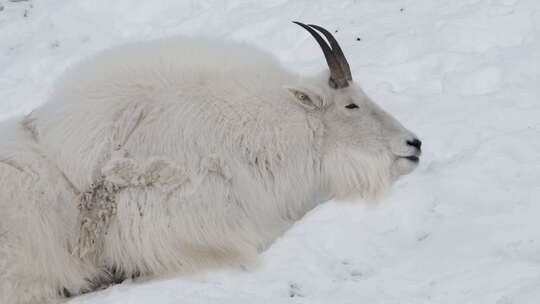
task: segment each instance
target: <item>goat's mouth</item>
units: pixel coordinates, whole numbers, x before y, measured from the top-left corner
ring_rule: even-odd
[[[418,163],[419,161],[419,157],[415,155],[409,155],[411,156],[399,157],[402,158],[406,159],[415,163]]]

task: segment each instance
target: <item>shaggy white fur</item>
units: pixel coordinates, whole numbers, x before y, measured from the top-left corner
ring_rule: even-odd
[[[57,301],[61,294],[78,294],[92,289],[102,280],[110,279],[112,269],[123,276],[158,277],[201,270],[210,267],[233,266],[252,267],[259,253],[307,212],[325,200],[356,195],[366,198],[377,198],[397,177],[413,170],[417,163],[404,157],[420,153],[408,143],[415,136],[370,101],[356,84],[339,91],[328,87],[328,72],[312,78],[302,78],[290,73],[266,53],[240,43],[194,39],[177,39],[135,43],[106,51],[74,68],[65,75],[48,102],[21,121],[11,121],[1,128],[6,137],[0,148],[0,303],[43,303]],[[310,98],[298,100],[298,91]],[[359,106],[355,109],[345,108],[350,102]]]

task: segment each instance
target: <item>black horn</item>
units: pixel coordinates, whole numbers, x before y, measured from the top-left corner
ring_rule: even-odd
[[[351,72],[350,67],[342,50],[337,41],[334,37],[329,31],[322,27],[314,24],[309,24],[309,26],[316,29],[324,35],[330,44],[332,51],[336,58],[339,63],[342,70],[345,74],[347,80],[352,81],[352,76]]]
[[[349,67],[341,49],[331,34],[321,27],[311,25],[311,27],[300,22],[292,21],[296,24],[304,28],[313,36],[320,46],[325,57],[330,70],[330,74],[329,85],[334,89],[344,88],[349,86],[349,80],[352,80]],[[315,28],[322,32],[327,38],[332,46],[332,49],[325,41],[313,28]],[[340,58],[343,57],[344,63],[341,63]],[[331,39],[326,36],[330,35]],[[323,32],[319,29],[325,30]]]

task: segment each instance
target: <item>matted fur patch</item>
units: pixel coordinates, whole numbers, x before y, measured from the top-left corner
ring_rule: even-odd
[[[169,193],[183,184],[188,180],[187,175],[169,161],[161,158],[154,158],[140,164],[135,159],[123,157],[113,159],[106,164],[102,170],[102,174],[95,183],[91,184],[88,190],[79,195],[80,225],[80,231],[78,245],[72,253],[82,258],[102,246],[101,242],[108,229],[109,225],[117,210],[116,194],[121,190],[130,187],[146,187],[151,186],[157,188],[165,193]]]

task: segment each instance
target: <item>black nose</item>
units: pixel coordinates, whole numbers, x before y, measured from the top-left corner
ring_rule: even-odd
[[[422,142],[418,139],[415,138],[415,139],[411,141],[412,140],[407,140],[406,142],[407,144],[412,146],[415,147],[420,150],[421,148]]]

